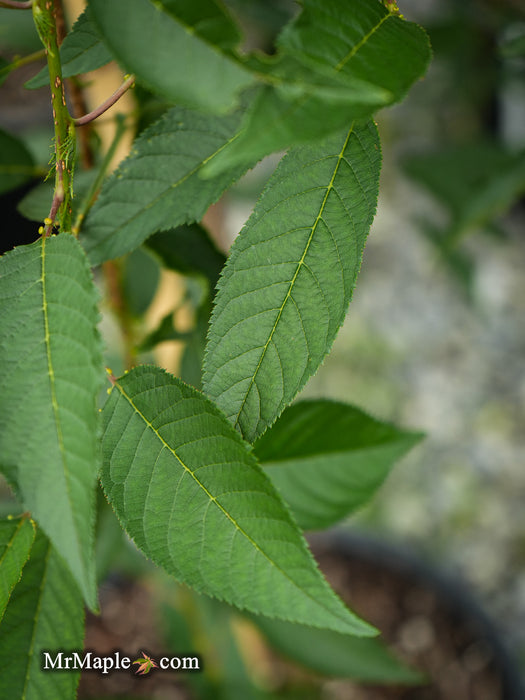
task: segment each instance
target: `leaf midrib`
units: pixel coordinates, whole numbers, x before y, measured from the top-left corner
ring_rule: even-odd
[[[381,18],[377,24],[373,26],[371,30],[354,46],[352,48],[344,58],[336,65],[335,69],[338,73],[357,53],[369,40],[374,33],[379,30],[383,23],[391,17],[395,15],[391,12],[389,12]]]
[[[70,488],[70,479],[58,402],[56,392],[56,385],[54,368],[52,358],[50,339],[51,339],[49,325],[49,311],[47,299],[46,256],[46,235],[42,237],[41,255],[42,263],[42,276],[41,276],[44,325],[44,337],[49,380],[50,384],[51,401],[57,438],[65,485],[69,513],[72,521],[72,528],[78,551],[80,565],[85,576],[86,572],[82,555],[82,548],[73,512]]]
[[[286,579],[307,598],[313,601],[316,606],[324,609],[331,617],[339,620],[348,626],[349,622],[343,618],[317,599],[317,598],[298,586],[297,582],[292,579],[287,572],[280,567],[277,563],[266,554],[253,539],[237,522],[231,515],[211,493],[199,479],[195,473],[186,465],[176,452],[166,441],[158,431],[134,402],[132,397],[128,394],[117,380],[116,385],[122,395],[127,401],[132,408],[139,416],[167,450],[173,455],[185,471],[193,478],[196,483],[204,492],[211,502],[215,504],[219,509],[227,518],[239,533],[244,536],[257,552],[263,556],[269,563],[273,567]],[[362,625],[365,628],[364,624],[356,618],[355,622],[356,626]],[[323,579],[319,575],[319,583],[322,584]],[[304,552],[308,554],[308,550],[304,548]],[[348,615],[353,615],[349,610]],[[311,563],[315,566],[313,559]],[[366,634],[365,629],[362,633]]]
[[[298,263],[297,267],[284,299],[280,307],[268,339],[263,348],[259,361],[244,395],[243,400],[237,413],[235,419],[234,427],[242,430],[239,423],[240,417],[255,381],[257,375],[281,318],[284,309],[290,297],[297,278],[305,260],[316,230],[325,208],[330,193],[332,189],[345,151],[354,128],[355,122],[353,122],[349,130],[342,148],[338,156],[330,182],[327,187],[325,194],[315,221],[311,228],[311,231],[301,258]]]

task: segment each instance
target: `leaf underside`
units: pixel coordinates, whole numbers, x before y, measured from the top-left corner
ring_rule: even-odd
[[[245,227],[234,243],[219,284],[210,326],[204,367],[203,388],[250,443],[266,430],[316,371],[328,351],[344,319],[360,267],[365,241],[375,212],[381,159],[377,131],[373,122],[359,123],[316,144],[295,148],[283,159],[270,180]]]
[[[14,485],[23,503],[68,562],[89,606],[97,607],[93,556],[94,490],[99,463],[97,394],[103,375],[100,341],[96,327],[98,321],[97,296],[84,253],[75,239],[67,233],[12,250],[0,260],[0,324],[2,331],[0,346],[0,450],[6,475]]]
[[[174,576],[197,590],[252,612],[358,635],[374,633],[369,626],[354,616],[335,595],[319,572],[302,536],[270,482],[258,466],[250,450],[216,407],[200,393],[156,367],[137,367],[117,381],[103,410],[104,433],[102,483],[107,496],[126,531],[144,553]]]
[[[3,668],[0,674],[0,698],[22,698],[26,700],[69,700],[74,697],[80,674],[76,671],[42,671],[43,651],[51,652],[52,659],[59,650],[67,654],[82,649],[84,630],[84,610],[82,598],[68,570],[54,548],[41,531],[37,531],[30,557],[23,570],[22,577],[13,592],[0,627],[0,657],[3,661]]]

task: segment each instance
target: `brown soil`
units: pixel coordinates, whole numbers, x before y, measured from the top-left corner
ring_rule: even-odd
[[[427,685],[416,687],[365,686],[345,680],[313,680],[313,688],[303,685],[310,679],[270,652],[265,653],[264,665],[282,688],[299,687],[297,698],[319,697],[325,700],[518,700],[523,696],[510,690],[501,662],[502,649],[494,639],[491,627],[466,595],[450,588],[405,560],[385,550],[386,554],[368,552],[360,545],[342,552],[331,540],[314,540],[313,549],[327,578],[350,607],[381,630],[383,638],[400,658],[425,673],[429,680]],[[155,624],[154,600],[151,592],[139,583],[121,583],[103,587],[101,595],[101,617],[88,616],[86,646],[101,655],[119,649],[128,652],[139,648],[147,653],[168,655]],[[189,700],[193,697],[177,673],[153,673],[144,679],[129,672],[120,672],[104,676],[91,672],[82,674],[78,698],[122,697],[167,700]]]
[[[321,567],[336,590],[352,609],[381,630],[382,637],[399,657],[425,674],[429,680],[427,686],[411,688],[386,688],[382,686],[362,686],[344,681],[331,682],[329,697],[336,700],[510,700],[511,695],[501,671],[501,650],[486,619],[468,598],[463,589],[457,589],[423,570],[418,564],[414,570],[411,561],[387,552],[383,561],[377,560],[378,550],[367,554],[362,544],[356,550],[336,553],[333,546],[319,544],[313,547]]]

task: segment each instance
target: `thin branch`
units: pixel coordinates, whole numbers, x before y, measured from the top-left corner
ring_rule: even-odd
[[[56,29],[57,43],[58,47],[60,47],[67,33],[67,30],[64,15],[62,0],[55,0],[55,23]]]
[[[75,134],[66,103],[62,78],[60,55],[57,42],[56,21],[56,10],[59,0],[34,0],[33,15],[38,33],[46,51],[50,82],[52,107],[55,136],[55,188],[51,210],[48,218],[59,226],[61,231],[69,231],[71,227],[71,204],[75,141]],[[50,234],[51,226],[46,224],[46,235]]]
[[[31,9],[33,4],[33,0],[22,1],[12,0],[0,0],[0,7],[12,9]]]
[[[5,75],[6,76],[18,68],[25,65],[30,64],[41,59],[45,58],[45,49],[42,49],[33,53],[23,57],[15,57],[12,62],[3,67],[0,71],[0,77]]]
[[[87,108],[83,93],[78,80],[75,76],[65,80],[66,87],[70,105],[72,110],[71,115],[74,118],[79,118],[87,112]],[[79,136],[80,154],[80,161],[84,169],[88,170],[92,168],[94,163],[93,151],[90,142],[90,129],[85,129],[80,132]],[[57,36],[57,42],[60,47],[67,33],[67,29],[64,15],[63,0],[58,0],[55,5],[55,9]]]
[[[39,227],[39,234],[49,238],[50,235],[59,209],[64,200],[64,193],[62,187],[56,187],[54,193],[49,215],[44,220],[44,226]]]
[[[77,126],[84,126],[97,118],[115,104],[122,96],[126,91],[134,85],[135,79],[135,75],[130,75],[116,91],[104,102],[91,112],[79,118],[73,120],[76,127]]]
[[[66,87],[71,107],[72,116],[74,119],[82,117],[87,111],[87,107],[83,92],[77,77],[73,77],[65,80]],[[94,156],[90,138],[91,130],[88,125],[85,126],[89,127],[79,131],[77,135],[80,153],[80,159],[83,169],[90,170],[94,165]]]
[[[57,215],[58,211],[64,200],[64,193],[62,188],[58,187],[55,191],[51,206],[50,212],[47,218],[52,222],[54,222]],[[51,225],[48,225],[46,231],[46,235],[49,235],[50,231]],[[57,169],[61,166],[57,163]]]
[[[126,129],[126,120],[120,113],[116,118],[117,125],[114,137],[101,165],[95,180],[79,206],[77,215],[71,232],[78,237],[84,218],[93,204],[105,177],[118,145]]]

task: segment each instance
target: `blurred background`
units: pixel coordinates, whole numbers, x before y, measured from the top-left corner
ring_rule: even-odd
[[[327,396],[357,404],[374,415],[426,433],[426,439],[398,464],[372,504],[348,524],[388,539],[412,544],[421,553],[470,585],[502,630],[511,648],[525,664],[525,377],[525,3],[515,0],[402,0],[398,3],[406,18],[424,25],[430,36],[435,58],[425,79],[413,87],[404,103],[378,114],[384,159],[377,215],[366,246],[362,267],[347,320],[324,364],[302,393],[309,397]],[[230,235],[234,235],[248,210],[231,213]]]
[[[371,505],[341,527],[408,550],[468,588],[483,607],[519,670],[525,668],[525,378],[525,234],[525,4],[520,0],[399,0],[404,17],[424,25],[430,36],[435,58],[428,73],[403,103],[377,115],[384,157],[379,204],[348,318],[323,366],[305,389],[302,397],[329,397],[358,405],[375,416],[426,433],[426,439],[397,465]],[[181,334],[194,327],[199,287],[191,278],[161,276],[152,258],[140,252],[123,263],[124,286],[130,307],[148,309],[146,330],[130,324],[138,338],[176,307],[174,326]],[[43,65],[36,62],[11,73],[0,93],[0,127],[18,134],[34,157],[34,175],[45,171],[49,157],[51,126],[46,88],[29,92],[21,86]],[[297,686],[271,660],[271,672],[253,671],[251,680],[270,697],[383,698],[461,698],[457,695],[362,690],[360,684]],[[225,252],[240,229],[277,158],[269,158],[237,184],[209,214],[206,221]],[[267,47],[282,21],[295,11],[292,2],[233,0],[229,4],[241,20],[253,45]],[[27,13],[0,10],[0,55],[6,62],[40,48]],[[27,180],[22,189],[2,195],[3,247],[9,249],[14,231],[22,242],[35,236],[37,224],[16,219],[16,207],[35,183]],[[156,602],[167,584],[129,549],[117,557],[109,534],[98,552],[107,567],[117,561],[120,575],[155,577]],[[102,323],[108,349],[108,363],[117,374],[122,365],[122,319],[108,306]],[[252,629],[238,622],[232,634],[251,655],[250,667],[269,663]],[[163,342],[156,360],[172,368],[180,364],[184,343]],[[141,128],[164,108],[138,89]],[[125,587],[126,604],[141,610],[153,604],[146,591]],[[163,610],[172,636],[182,635],[179,618]],[[185,697],[183,689],[162,689],[150,697]],[[510,697],[500,690],[463,696],[490,699]],[[277,684],[269,689],[269,677],[287,678],[288,694]],[[122,597],[111,599],[117,578],[107,584],[112,607],[122,605]],[[87,684],[82,697],[99,697]],[[151,359],[151,353],[138,353],[136,361]],[[205,690],[196,689],[193,697],[208,697]],[[221,612],[214,612],[217,626],[221,628]],[[138,293],[134,280],[146,280]],[[103,514],[112,533],[111,515]],[[182,607],[193,606],[182,594]]]

